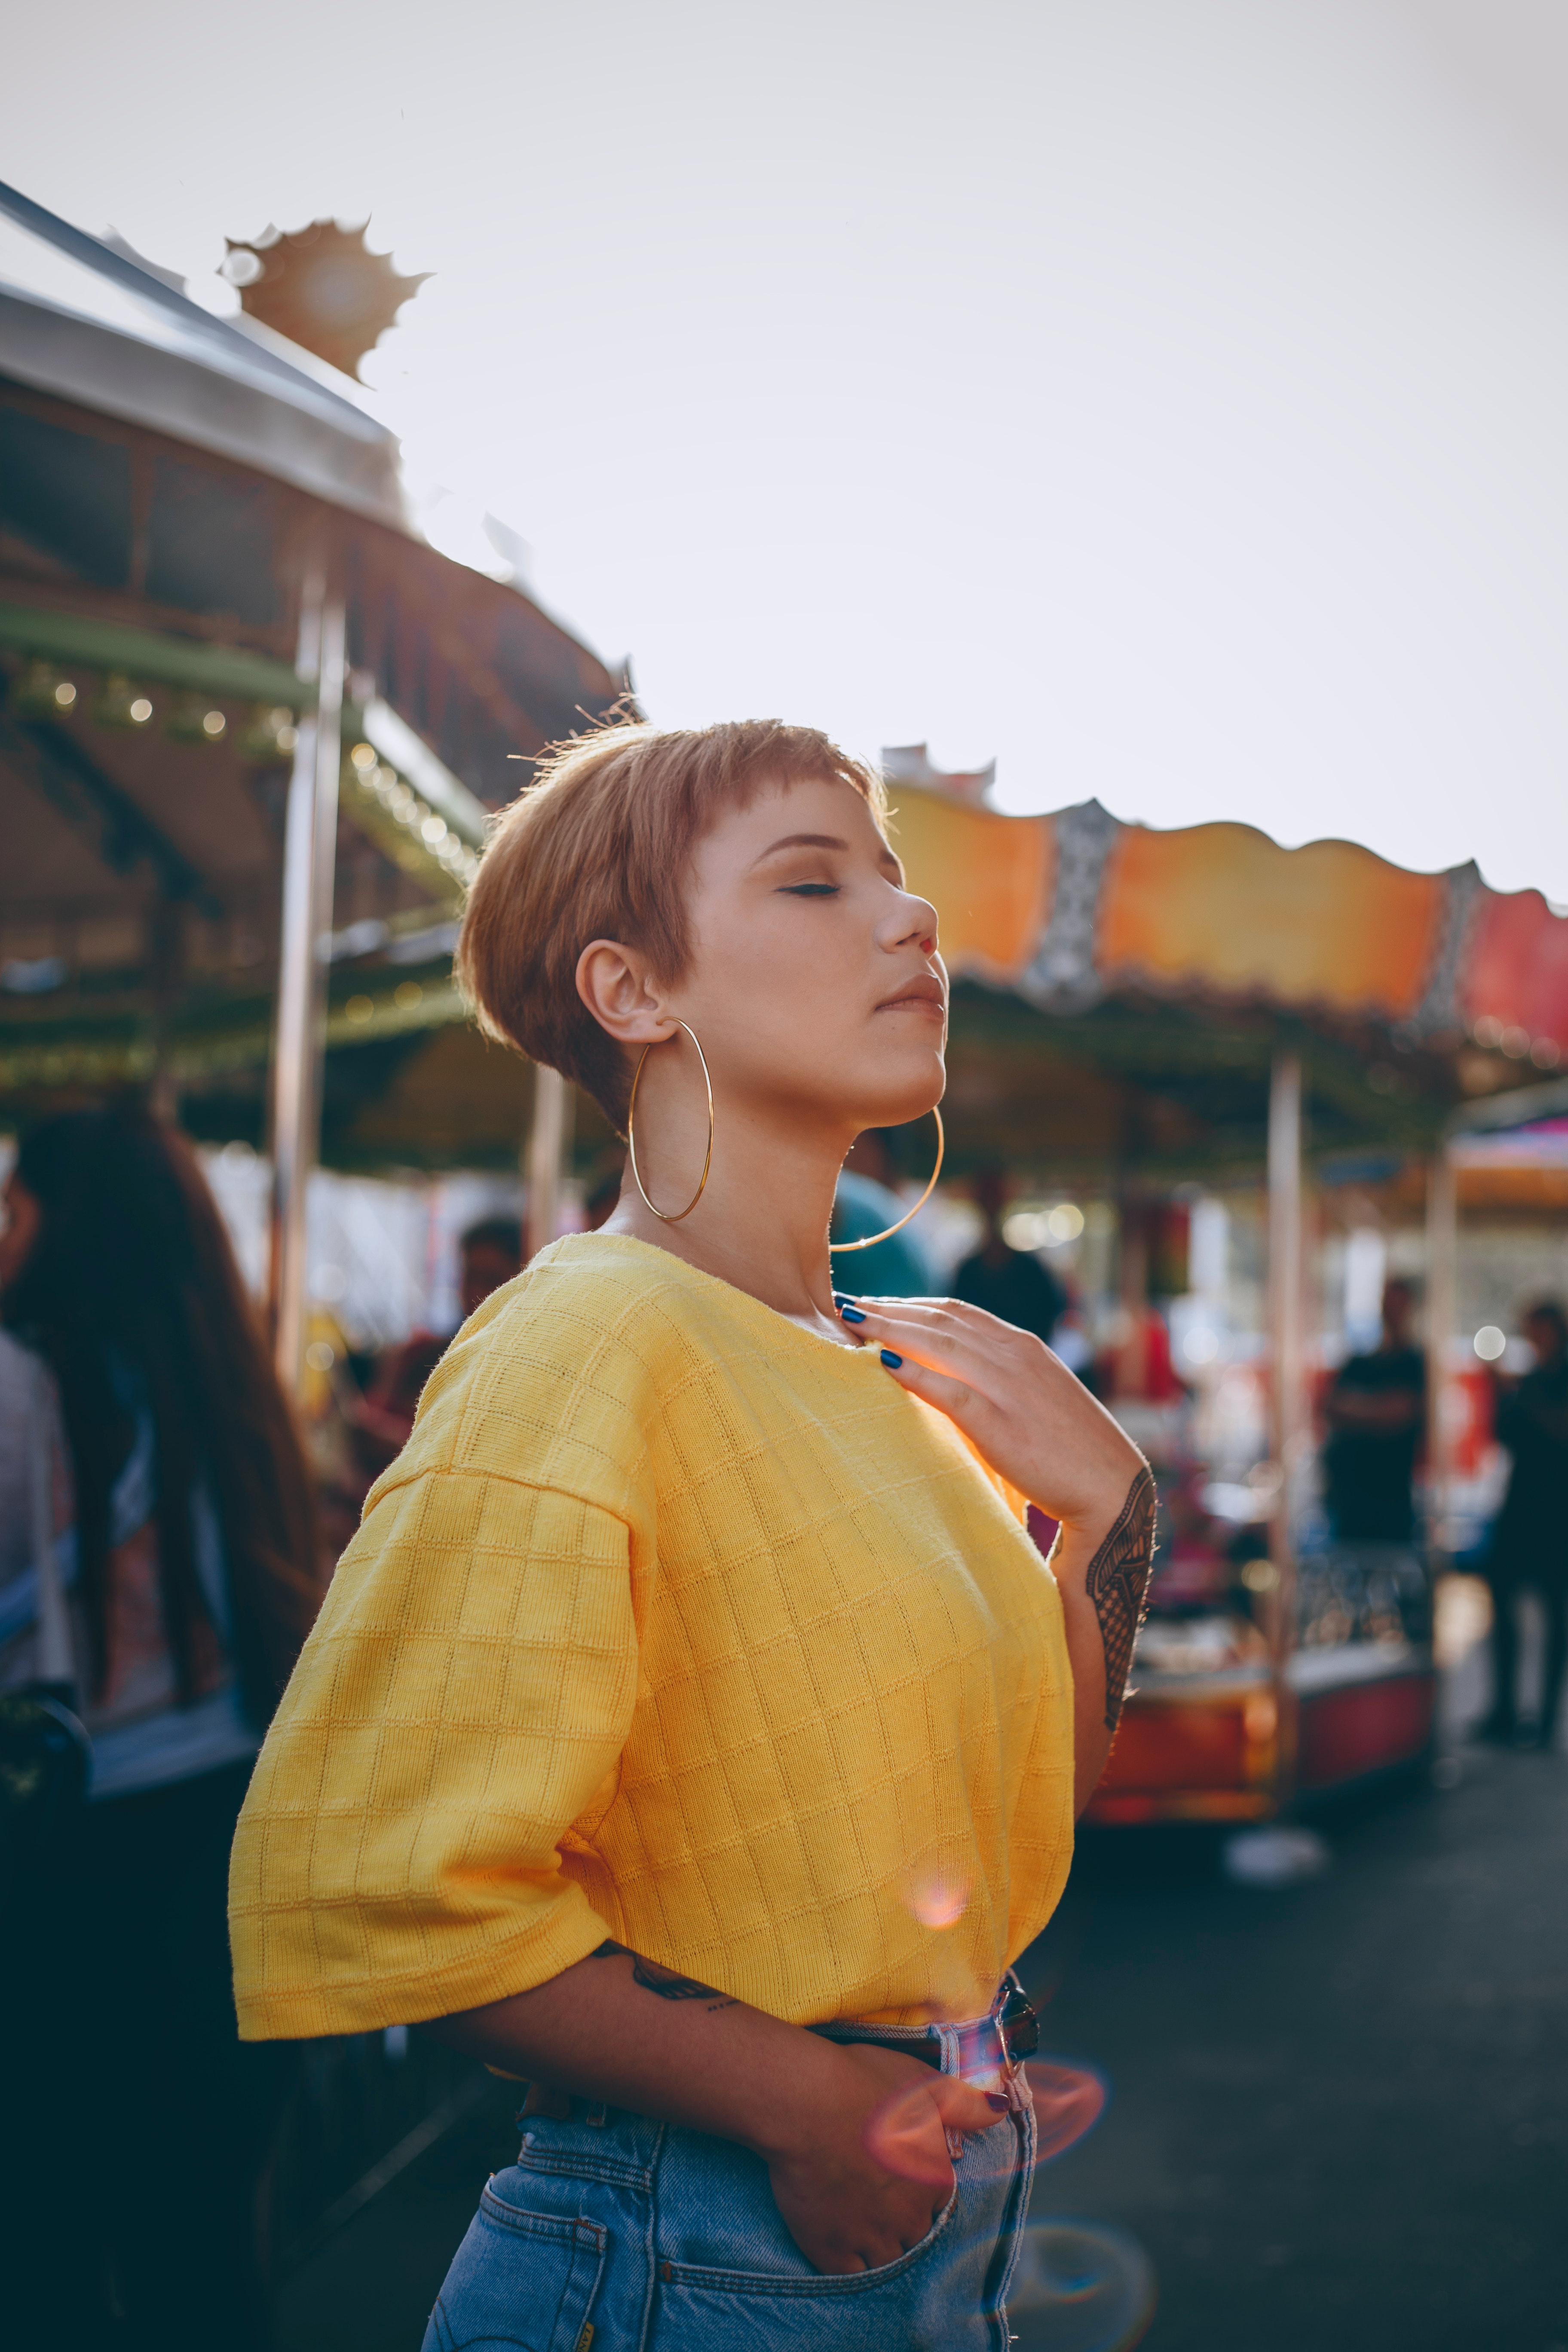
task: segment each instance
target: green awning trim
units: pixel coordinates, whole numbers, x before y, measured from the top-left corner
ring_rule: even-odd
[[[0,604],[0,646],[71,667],[179,687],[221,698],[300,709],[302,688],[293,667],[261,655],[65,613]]]
[[[155,1066],[154,1048],[146,1019],[132,1015],[90,1026],[67,1022],[0,1039],[0,1097],[41,1087],[115,1085],[145,1079]],[[416,976],[379,973],[331,1006],[326,1024],[326,1044],[334,1048],[467,1021],[470,1014],[447,971],[437,969]],[[175,1081],[188,1083],[223,1072],[265,1066],[272,1045],[270,1004],[252,1000],[225,1017],[209,1006],[199,1018],[172,1024],[166,1053]]]

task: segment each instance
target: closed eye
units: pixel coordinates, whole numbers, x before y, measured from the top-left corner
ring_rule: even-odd
[[[841,886],[833,883],[820,882],[808,882],[792,886],[782,886],[782,894],[815,898],[839,895]]]

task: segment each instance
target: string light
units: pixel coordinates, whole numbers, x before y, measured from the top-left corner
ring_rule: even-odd
[[[178,697],[169,714],[166,730],[172,739],[197,743],[220,741],[226,732],[227,723],[226,713],[213,706],[208,696],[195,692],[185,692]]]
[[[78,686],[50,662],[35,657],[10,682],[7,698],[9,706],[17,716],[31,719],[54,719],[70,711],[78,702]]]
[[[120,673],[110,673],[103,680],[91,714],[98,724],[118,728],[140,728],[152,719],[154,706],[150,696],[132,685],[129,677]]]
[[[288,706],[258,706],[253,709],[240,738],[238,748],[242,758],[258,765],[279,764],[290,758],[297,746],[298,733],[293,712]]]
[[[411,872],[426,873],[433,861],[451,881],[466,890],[478,870],[479,856],[395,770],[378,759],[372,746],[362,741],[352,748],[345,762],[344,783],[366,809],[389,821],[368,828],[389,856]]]

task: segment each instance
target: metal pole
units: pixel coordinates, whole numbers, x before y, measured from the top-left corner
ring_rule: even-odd
[[[1447,1406],[1449,1344],[1457,1321],[1457,1265],[1458,1214],[1456,1168],[1449,1147],[1443,1143],[1428,1162],[1426,1203],[1427,1382],[1427,1444],[1430,1486],[1428,1539],[1434,1574],[1441,1568],[1447,1551],[1452,1475],[1452,1436]]]
[[[1278,1573],[1273,1596],[1273,1638],[1277,1655],[1289,1651],[1294,1597],[1292,1507],[1310,1436],[1306,1420],[1302,1299],[1301,1066],[1297,1054],[1279,1052],[1272,1064],[1268,1119],[1268,1296],[1272,1368],[1272,1448],[1278,1476],[1271,1534],[1271,1555]]]
[[[308,575],[301,597],[297,669],[306,689],[287,803],[277,1025],[273,1065],[272,1153],[274,1169],[269,1289],[276,1365],[285,1391],[296,1394],[301,1376],[305,1316],[307,1187],[319,1140],[327,958],[334,879],[344,647],[344,614],[342,600],[329,595],[322,572]]]
[[[529,1259],[555,1237],[565,1162],[570,1150],[574,1104],[572,1091],[560,1073],[542,1065],[535,1065],[532,1116],[524,1162],[527,1189],[526,1247]]]

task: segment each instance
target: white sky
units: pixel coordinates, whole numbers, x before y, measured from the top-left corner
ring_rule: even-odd
[[[365,368],[416,469],[505,520],[533,546],[537,592],[613,660],[629,651],[648,712],[667,724],[773,712],[826,726],[861,752],[924,738],[947,767],[998,759],[1001,804],[1033,811],[1097,794],[1119,814],[1163,825],[1243,817],[1289,843],[1340,833],[1423,867],[1478,857],[1491,882],[1568,899],[1568,14],[1563,0],[577,0],[575,6],[288,0],[248,15],[188,0],[55,0],[10,19],[0,110],[2,175],[63,215],[207,283],[228,235],[372,214],[372,243],[435,277]]]

